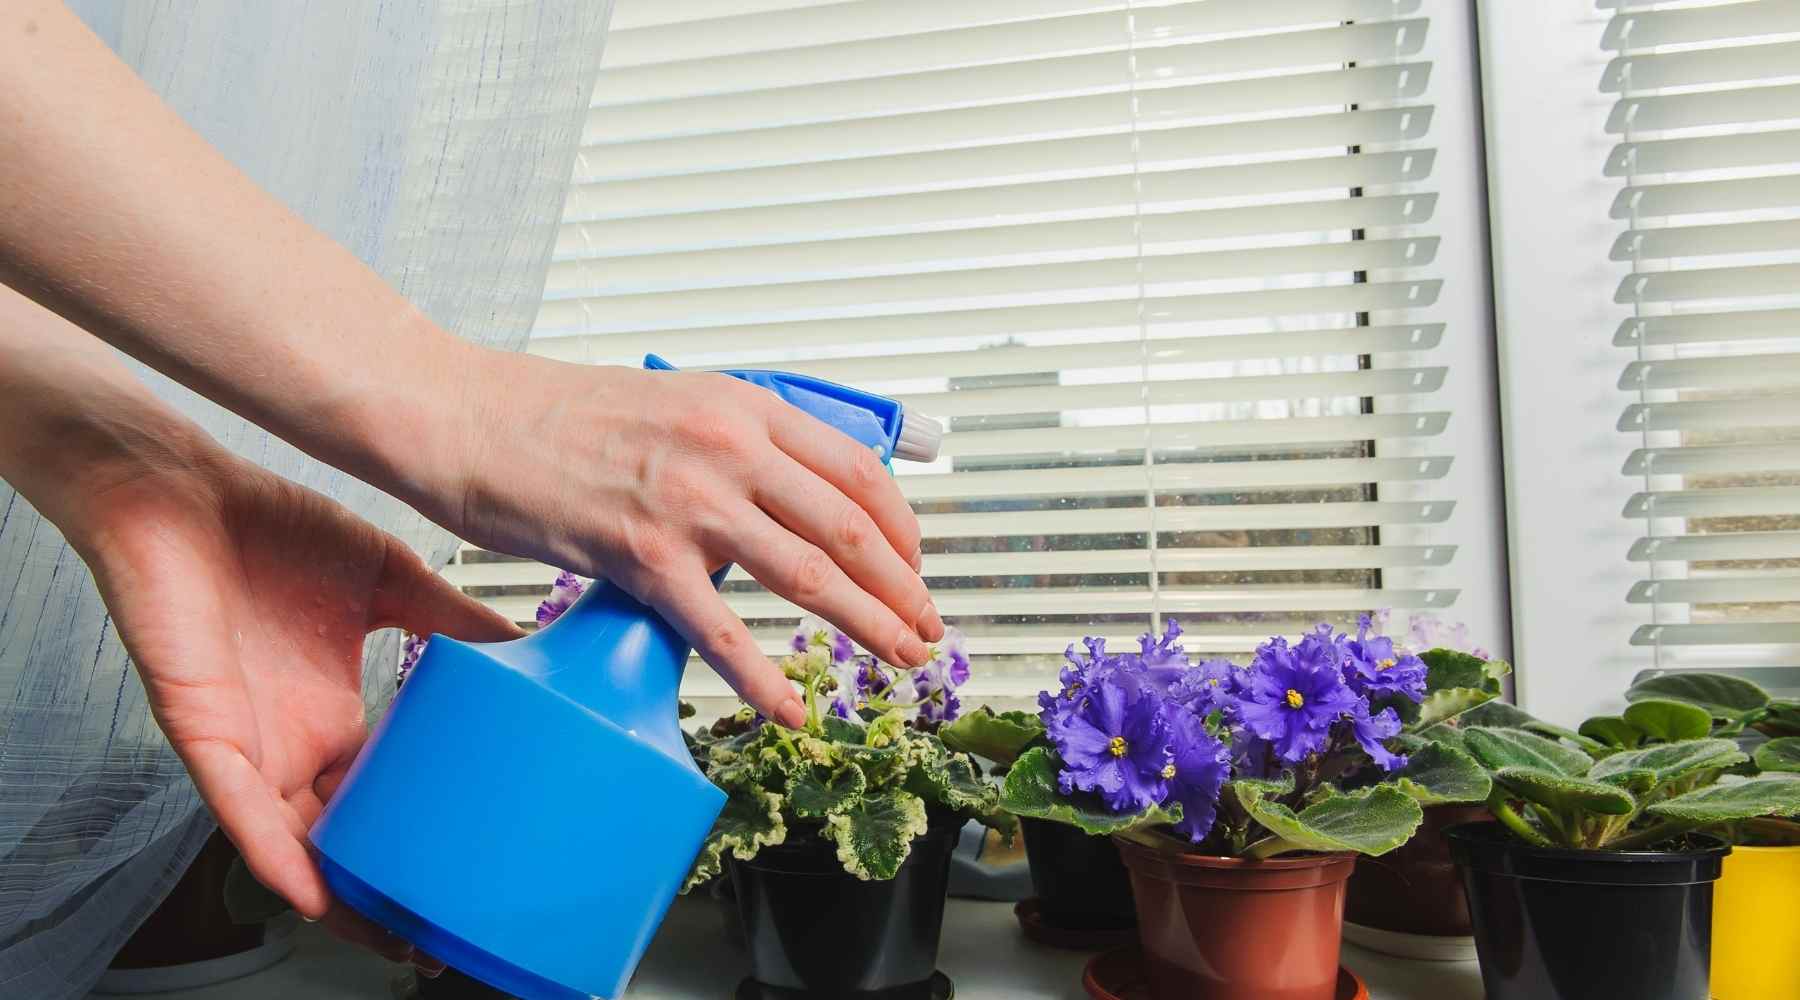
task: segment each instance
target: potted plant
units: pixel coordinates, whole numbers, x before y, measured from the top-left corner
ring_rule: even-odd
[[[1493,787],[1488,804],[1497,821],[1459,826],[1447,832],[1469,894],[1486,993],[1490,1000],[1631,996],[1655,1000],[1702,1000],[1707,997],[1714,882],[1731,847],[1719,834],[1766,817],[1800,816],[1800,781],[1776,775],[1732,775],[1752,762],[1733,740],[1703,735],[1623,749],[1586,736],[1583,743],[1514,727],[1475,727],[1458,731],[1454,739],[1489,772]],[[1692,718],[1654,723],[1676,736],[1694,731]],[[1641,712],[1632,726],[1647,733],[1648,717]]]
[[[1714,889],[1711,990],[1715,1000],[1747,1000],[1778,995],[1800,983],[1800,824],[1770,816],[1737,823],[1728,833],[1734,845]],[[1613,738],[1622,748],[1653,741],[1667,729],[1668,705],[1672,701],[1704,716],[1710,735],[1734,737],[1753,759],[1737,770],[1771,774],[1800,774],[1800,702],[1778,700],[1754,683],[1724,674],[1691,672],[1663,675],[1637,683],[1625,693],[1630,704],[1619,718],[1584,724],[1583,732]],[[1698,729],[1698,721],[1689,716],[1687,729]]]
[[[1346,888],[1345,938],[1369,949],[1408,958],[1446,960],[1475,958],[1467,898],[1443,832],[1451,826],[1488,819],[1485,803],[1490,788],[1486,776],[1465,770],[1468,780],[1458,787],[1435,781],[1414,791],[1424,811],[1419,829],[1407,843],[1382,857],[1362,859],[1353,870]],[[1409,636],[1416,643],[1453,642],[1457,648],[1446,645],[1423,647],[1416,660],[1424,665],[1427,694],[1421,705],[1400,698],[1395,704],[1404,726],[1389,745],[1416,755],[1433,741],[1422,734],[1452,725],[1465,713],[1498,698],[1510,666],[1468,643],[1462,626],[1445,626],[1432,615],[1416,615]],[[1408,662],[1409,652],[1386,637],[1368,635],[1374,624],[1366,617],[1359,622],[1358,651],[1376,661]]]
[[[1383,855],[1409,840],[1423,818],[1418,796],[1481,780],[1478,765],[1457,750],[1431,743],[1411,760],[1386,746],[1405,726],[1393,702],[1426,703],[1424,665],[1371,656],[1366,631],[1355,641],[1322,624],[1293,643],[1278,637],[1259,647],[1249,667],[1159,654],[1173,643],[1147,639],[1137,653],[1113,654],[1093,638],[1062,673],[1060,691],[1040,694],[1040,715],[1049,745],[1026,749],[1007,773],[1002,802],[1013,813],[1066,823],[1090,833],[1113,833],[1132,881],[1141,955],[1103,955],[1089,965],[1090,990],[1122,996],[1140,978],[1153,1000],[1202,1000],[1266,996],[1295,1000],[1329,1000],[1336,995],[1344,884],[1359,855]]]
[[[933,651],[933,661],[913,675],[885,670],[826,626],[803,623],[795,651],[782,661],[787,675],[801,686],[807,719],[798,731],[750,715],[741,733],[705,727],[691,737],[709,779],[727,792],[729,800],[694,865],[688,890],[728,871],[751,959],[750,995],[805,995],[836,998],[945,995],[950,987],[935,965],[952,853],[962,827],[971,817],[1003,831],[1012,829],[993,785],[983,778],[967,755],[949,750],[933,731],[957,706],[954,690],[969,674],[955,631]]]

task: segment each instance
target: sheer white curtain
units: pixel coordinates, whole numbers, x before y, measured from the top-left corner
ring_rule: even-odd
[[[469,339],[514,350],[523,345],[539,303],[610,14],[610,2],[486,0],[248,4],[220,2],[75,3],[79,12],[183,117],[267,189],[360,256],[441,324]],[[85,569],[52,527],[0,483],[0,876],[0,996],[44,998],[83,996],[117,947],[174,882],[212,826],[186,776],[149,715],[142,690]],[[349,506],[442,563],[454,541],[410,510],[162,380],[151,378],[162,392],[232,448]],[[382,701],[396,655],[395,637],[369,643],[366,691],[371,708]]]

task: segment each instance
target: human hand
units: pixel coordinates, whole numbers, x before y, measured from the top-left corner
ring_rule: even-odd
[[[758,650],[748,629],[714,590],[708,573],[736,562],[770,590],[835,623],[864,648],[892,664],[917,667],[930,659],[925,643],[942,639],[944,627],[921,578],[920,528],[899,489],[871,450],[759,388],[719,374],[658,372],[567,364],[533,357],[474,351],[457,411],[466,423],[460,436],[445,435],[462,458],[442,464],[443,476],[410,499],[456,533],[482,546],[611,580],[664,615],[749,704],[786,725],[800,726],[805,714],[792,686]]]
[[[439,632],[469,640],[502,640],[521,634],[513,625],[446,583],[401,542],[327,499],[226,453],[209,441],[191,440],[115,469],[91,470],[72,539],[82,551],[144,683],[152,711],[214,814],[259,881],[289,901],[300,914],[395,961],[412,961],[430,975],[443,965],[334,902],[306,846],[306,834],[366,739],[361,681],[363,637],[374,629],[397,625],[420,634]]]

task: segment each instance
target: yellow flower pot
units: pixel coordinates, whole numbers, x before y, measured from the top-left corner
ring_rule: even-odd
[[[1723,875],[1715,885],[1711,981],[1713,1000],[1770,1000],[1781,997],[1800,997],[1800,847],[1737,847],[1724,860]]]

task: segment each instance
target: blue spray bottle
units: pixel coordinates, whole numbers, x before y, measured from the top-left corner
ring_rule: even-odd
[[[317,858],[332,891],[361,913],[451,966],[526,1000],[620,997],[727,797],[700,774],[685,748],[678,722],[678,688],[691,647],[657,612],[599,580],[553,624],[519,641],[477,644],[435,636],[310,834]],[[934,460],[942,429],[896,401],[808,377],[772,371],[733,371],[728,374],[765,388],[877,452],[882,459]],[[650,355],[646,368],[673,369]]]

